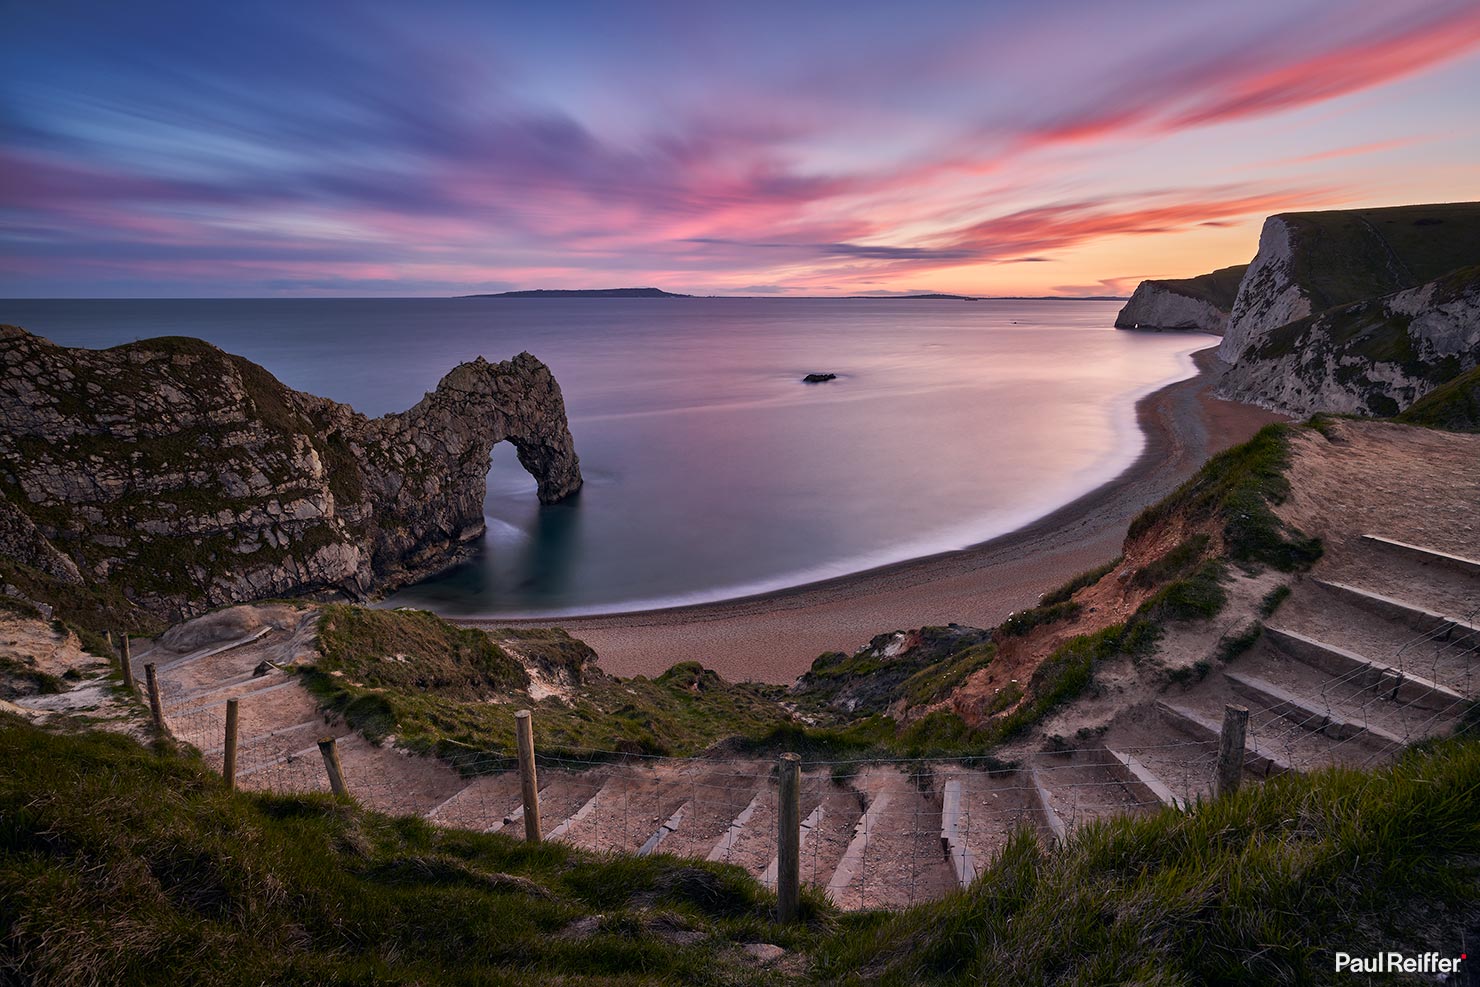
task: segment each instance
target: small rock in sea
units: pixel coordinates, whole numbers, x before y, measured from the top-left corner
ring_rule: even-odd
[[[838,376],[834,373],[809,373],[803,378],[803,382],[808,383],[820,383],[835,380]]]

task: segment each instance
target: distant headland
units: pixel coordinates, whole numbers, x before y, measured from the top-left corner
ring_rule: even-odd
[[[566,298],[577,297],[600,298],[685,298],[694,296],[669,292],[653,287],[626,287],[622,288],[588,289],[538,289],[509,291],[497,293],[475,294],[463,297],[482,298]]]
[[[855,300],[945,300],[975,301],[1126,301],[1125,296],[1115,295],[1075,296],[973,296],[936,292],[908,294],[834,296],[778,296],[772,295],[698,296],[691,294],[669,292],[655,287],[625,287],[593,289],[535,289],[515,290],[496,293],[479,293],[461,296],[467,298],[670,298],[725,297],[741,298],[762,297],[817,298]]]

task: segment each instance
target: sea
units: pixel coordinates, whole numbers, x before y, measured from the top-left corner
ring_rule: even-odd
[[[638,610],[724,600],[803,584],[982,542],[1025,525],[1111,479],[1132,463],[1144,445],[1133,407],[1140,397],[1196,372],[1190,354],[1215,342],[1203,334],[1125,332],[1112,329],[1118,302],[1035,300],[707,298],[412,298],[388,299],[17,300],[0,302],[0,318],[67,346],[104,347],[157,335],[196,336],[261,364],[291,387],[346,402],[372,416],[407,409],[456,364],[481,355],[494,362],[528,350],[550,366],[561,386],[586,483],[568,502],[543,507],[507,442],[494,449],[485,504],[487,534],[472,561],[396,593],[385,602],[466,617],[560,616]],[[807,373],[836,373],[828,383],[803,384]]]

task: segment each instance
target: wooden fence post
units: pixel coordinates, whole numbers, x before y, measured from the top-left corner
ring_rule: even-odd
[[[122,636],[121,668],[125,687],[131,691],[136,691],[136,685],[131,664],[131,656],[129,635],[125,632]]]
[[[794,753],[783,753],[779,759],[779,770],[777,868],[778,920],[784,924],[796,920],[799,904],[800,860],[800,775],[801,757]]]
[[[153,721],[156,727],[161,730],[165,730],[165,723],[157,676],[155,663],[147,663],[145,669],[148,697],[152,711]]]
[[[1228,704],[1225,708],[1225,714],[1221,731],[1216,773],[1216,795],[1223,796],[1236,792],[1240,783],[1245,757],[1246,728],[1250,710],[1243,706]]]
[[[516,735],[526,840],[537,844],[542,838],[531,710],[521,710],[515,713],[516,725]]]
[[[325,738],[317,741],[322,755],[333,795],[344,797],[349,795],[345,781],[335,739],[331,738]]]
[[[236,767],[238,740],[239,699],[228,699],[226,706],[223,763],[223,777],[229,790],[236,790]]]

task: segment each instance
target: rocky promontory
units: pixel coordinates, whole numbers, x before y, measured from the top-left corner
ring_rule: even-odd
[[[1222,334],[1226,329],[1234,300],[1247,265],[1236,265],[1193,278],[1142,281],[1114,321],[1117,328],[1147,331],[1192,330]]]
[[[1266,219],[1256,256],[1241,283],[1219,356],[1234,367],[1219,381],[1219,395],[1302,416],[1319,411],[1393,416],[1437,387],[1471,369],[1480,359],[1480,203],[1452,203],[1373,209],[1281,214]]]
[[[1480,263],[1480,202],[1281,214],[1269,217],[1262,228],[1257,254],[1241,282],[1219,355],[1225,362],[1236,363],[1244,353],[1277,328],[1331,308],[1387,295],[1431,282],[1461,268]]]
[[[1473,266],[1413,288],[1336,307],[1283,324],[1257,337],[1220,381],[1219,394],[1302,416],[1321,411],[1383,416],[1394,416],[1440,385],[1473,368],[1480,360],[1480,266]]]
[[[558,384],[546,366],[527,352],[499,364],[480,359],[457,366],[410,410],[372,419],[343,404],[290,389],[261,367],[197,339],[167,336],[100,350],[63,348],[14,326],[2,326],[0,341],[0,560],[37,578],[100,587],[159,617],[174,619],[235,601],[319,593],[362,599],[424,577],[461,560],[484,531],[483,504],[492,446],[508,440],[537,482],[540,501],[553,503],[577,491],[583,483]]]

